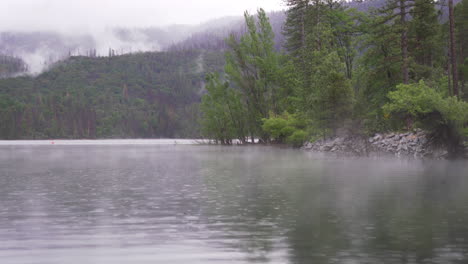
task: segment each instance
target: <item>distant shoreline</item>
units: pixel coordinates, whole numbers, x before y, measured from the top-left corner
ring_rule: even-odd
[[[114,145],[193,145],[208,144],[207,140],[201,139],[45,139],[47,140],[42,139],[40,140],[0,140],[0,146],[35,146],[58,145]]]

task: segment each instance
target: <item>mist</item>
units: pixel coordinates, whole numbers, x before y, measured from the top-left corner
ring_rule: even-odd
[[[190,1],[180,0],[169,1],[155,0],[112,0],[93,1],[89,0],[74,1],[54,0],[6,0],[1,2],[0,15],[0,54],[20,57],[28,66],[29,74],[37,74],[43,71],[56,62],[70,56],[86,55],[93,51],[98,56],[108,56],[110,48],[117,54],[152,51],[161,51],[171,45],[181,41],[200,31],[226,27],[241,19],[242,14],[246,10],[253,13],[260,7],[268,11],[280,10],[284,8],[282,0],[225,1],[213,0]]]
[[[4,6],[0,10],[0,31],[55,31],[66,32],[75,31],[88,32],[93,30],[119,26],[128,27],[151,27],[156,26],[160,27],[175,24],[188,24],[195,25],[214,18],[229,16],[239,16],[246,10],[254,12],[261,7],[268,11],[279,10],[283,8],[282,0],[240,0],[236,1],[218,0],[200,0],[196,1],[176,0],[171,1],[157,0],[102,0],[98,1],[86,0],[75,1],[65,0],[4,0],[1,5]]]

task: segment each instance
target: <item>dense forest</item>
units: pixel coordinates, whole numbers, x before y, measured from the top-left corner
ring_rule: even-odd
[[[203,96],[203,134],[224,144],[232,144],[234,139],[244,143],[249,138],[259,138],[261,142],[287,142],[299,146],[306,140],[343,134],[369,135],[377,132],[407,130],[419,127],[431,132],[435,137],[454,147],[453,152],[463,143],[468,119],[468,105],[465,94],[468,77],[468,0],[464,0],[454,7],[452,0],[447,3],[428,0],[386,0],[380,7],[361,12],[347,4],[331,1],[288,0],[287,18],[284,26],[285,52],[275,50],[274,33],[265,12],[260,9],[256,17],[245,12],[246,33],[240,37],[233,35],[227,40],[228,50],[226,54],[225,75],[212,74],[208,76],[207,95]]]
[[[223,57],[221,53],[190,51],[145,53],[119,56],[101,57],[72,57],[56,65],[50,70],[35,77],[20,77],[0,79],[0,137],[4,139],[76,138],[140,138],[163,137],[193,137],[198,135],[198,106],[206,73],[210,71],[218,71],[222,69]]]
[[[263,142],[289,143],[298,146],[307,140],[344,134],[369,135],[377,132],[408,130],[419,127],[429,131],[439,138],[461,144],[466,133],[468,114],[466,87],[468,79],[468,1],[388,0],[354,2],[287,0],[287,12],[266,13],[261,9],[256,16],[245,12],[244,23],[232,18],[226,24],[230,27],[196,31],[184,40],[167,46],[166,51],[137,53],[121,55],[110,48],[108,54],[98,54],[92,49],[84,56],[72,56],[51,66],[48,70],[37,76],[22,76],[0,80],[0,139],[52,138],[95,138],[208,137],[224,144],[256,138]],[[20,59],[6,56],[0,63],[1,70],[20,66],[19,72],[27,70]],[[121,28],[119,32],[122,39],[131,38],[131,32]]]
[[[28,67],[26,63],[20,58],[15,57],[6,55],[1,55],[0,53],[0,78],[5,78],[10,77],[16,75],[24,74],[24,73],[28,72]]]

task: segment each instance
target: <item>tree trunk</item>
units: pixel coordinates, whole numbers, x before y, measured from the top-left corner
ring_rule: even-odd
[[[409,83],[408,59],[408,41],[407,32],[406,17],[406,13],[405,0],[400,0],[399,4],[400,6],[400,20],[402,29],[401,36],[401,43],[402,61],[402,75],[404,85]]]
[[[452,72],[453,94],[458,97],[459,96],[458,83],[458,73],[457,69],[456,52],[456,48],[454,30],[454,13],[453,0],[448,0],[449,10],[449,20],[450,42],[450,57]]]

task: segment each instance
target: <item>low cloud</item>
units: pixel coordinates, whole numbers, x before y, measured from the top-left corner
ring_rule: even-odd
[[[173,24],[198,24],[214,18],[226,16],[240,16],[245,9],[253,12],[260,7],[270,11],[283,9],[283,0],[199,0],[195,1],[179,0],[97,0],[2,0],[0,4],[0,31],[18,30],[27,31],[48,30],[59,31],[63,33],[85,33],[97,29],[102,29],[115,26],[136,27],[165,26]]]

